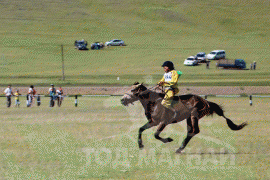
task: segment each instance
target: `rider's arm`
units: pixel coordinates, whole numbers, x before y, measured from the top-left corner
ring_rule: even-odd
[[[163,85],[165,81],[164,75],[162,78],[158,83],[159,85]]]
[[[173,71],[172,74],[172,78],[170,82],[168,82],[169,86],[173,86],[174,85],[178,82],[179,76],[177,72],[178,71]]]

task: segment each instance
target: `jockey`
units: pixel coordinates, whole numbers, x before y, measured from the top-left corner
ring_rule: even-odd
[[[179,80],[179,75],[176,70],[175,71],[174,64],[170,61],[165,61],[162,66],[164,69],[165,73],[163,77],[159,82],[158,85],[163,86],[165,86],[165,96],[162,102],[161,103],[163,106],[174,111],[175,111],[172,106],[173,96],[179,92],[179,90],[177,86],[178,78]]]

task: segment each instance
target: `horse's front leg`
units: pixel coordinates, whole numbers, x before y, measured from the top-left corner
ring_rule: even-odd
[[[150,128],[154,126],[155,125],[152,121],[152,123],[149,122],[147,123],[139,129],[138,141],[139,147],[141,150],[144,146],[142,142],[142,132],[145,131],[145,130]]]
[[[155,138],[163,142],[164,143],[170,142],[174,140],[170,138],[170,137],[165,139],[160,137],[161,136],[159,136],[162,131],[163,131],[166,126],[166,124],[164,123],[160,123],[160,125],[159,125],[156,133],[155,134]]]

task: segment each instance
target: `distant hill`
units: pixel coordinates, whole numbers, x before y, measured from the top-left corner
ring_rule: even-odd
[[[130,1],[118,0],[114,1],[108,0],[97,1],[67,0],[56,1],[48,0],[18,0],[14,1],[2,0],[0,4],[1,17],[0,36],[1,41],[0,46],[0,84],[4,86],[10,83],[21,85],[35,84],[44,86],[53,83],[65,85],[130,84],[136,81],[147,81],[154,84],[161,78],[163,71],[161,65],[164,60],[172,60],[177,68],[184,73],[180,80],[184,85],[231,85],[235,86],[256,85],[269,85],[269,18],[269,1],[250,0],[244,1],[227,0],[223,1],[213,0],[200,1],[196,0],[188,1],[182,0],[160,1],[162,0],[148,1],[144,0]],[[240,58],[245,60],[249,66],[253,61],[257,61],[257,70],[236,71],[216,70],[215,62],[211,62],[209,71],[205,68],[205,64],[194,67],[187,67],[183,65],[184,59],[199,52],[209,52],[216,49],[224,49],[230,59]],[[110,47],[103,50],[77,51],[74,47],[74,40],[86,39],[89,44],[96,42],[104,42],[114,39],[123,39],[128,46],[122,47]],[[64,60],[66,81],[62,81],[62,69],[61,44],[64,44]]]

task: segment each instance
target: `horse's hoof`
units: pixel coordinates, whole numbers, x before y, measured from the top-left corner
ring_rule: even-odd
[[[167,138],[168,143],[169,142],[172,142],[174,140],[171,138]]]
[[[178,154],[182,154],[183,150],[184,149],[179,149],[175,152]]]
[[[144,147],[144,145],[140,144],[139,147],[141,149],[145,148]]]

